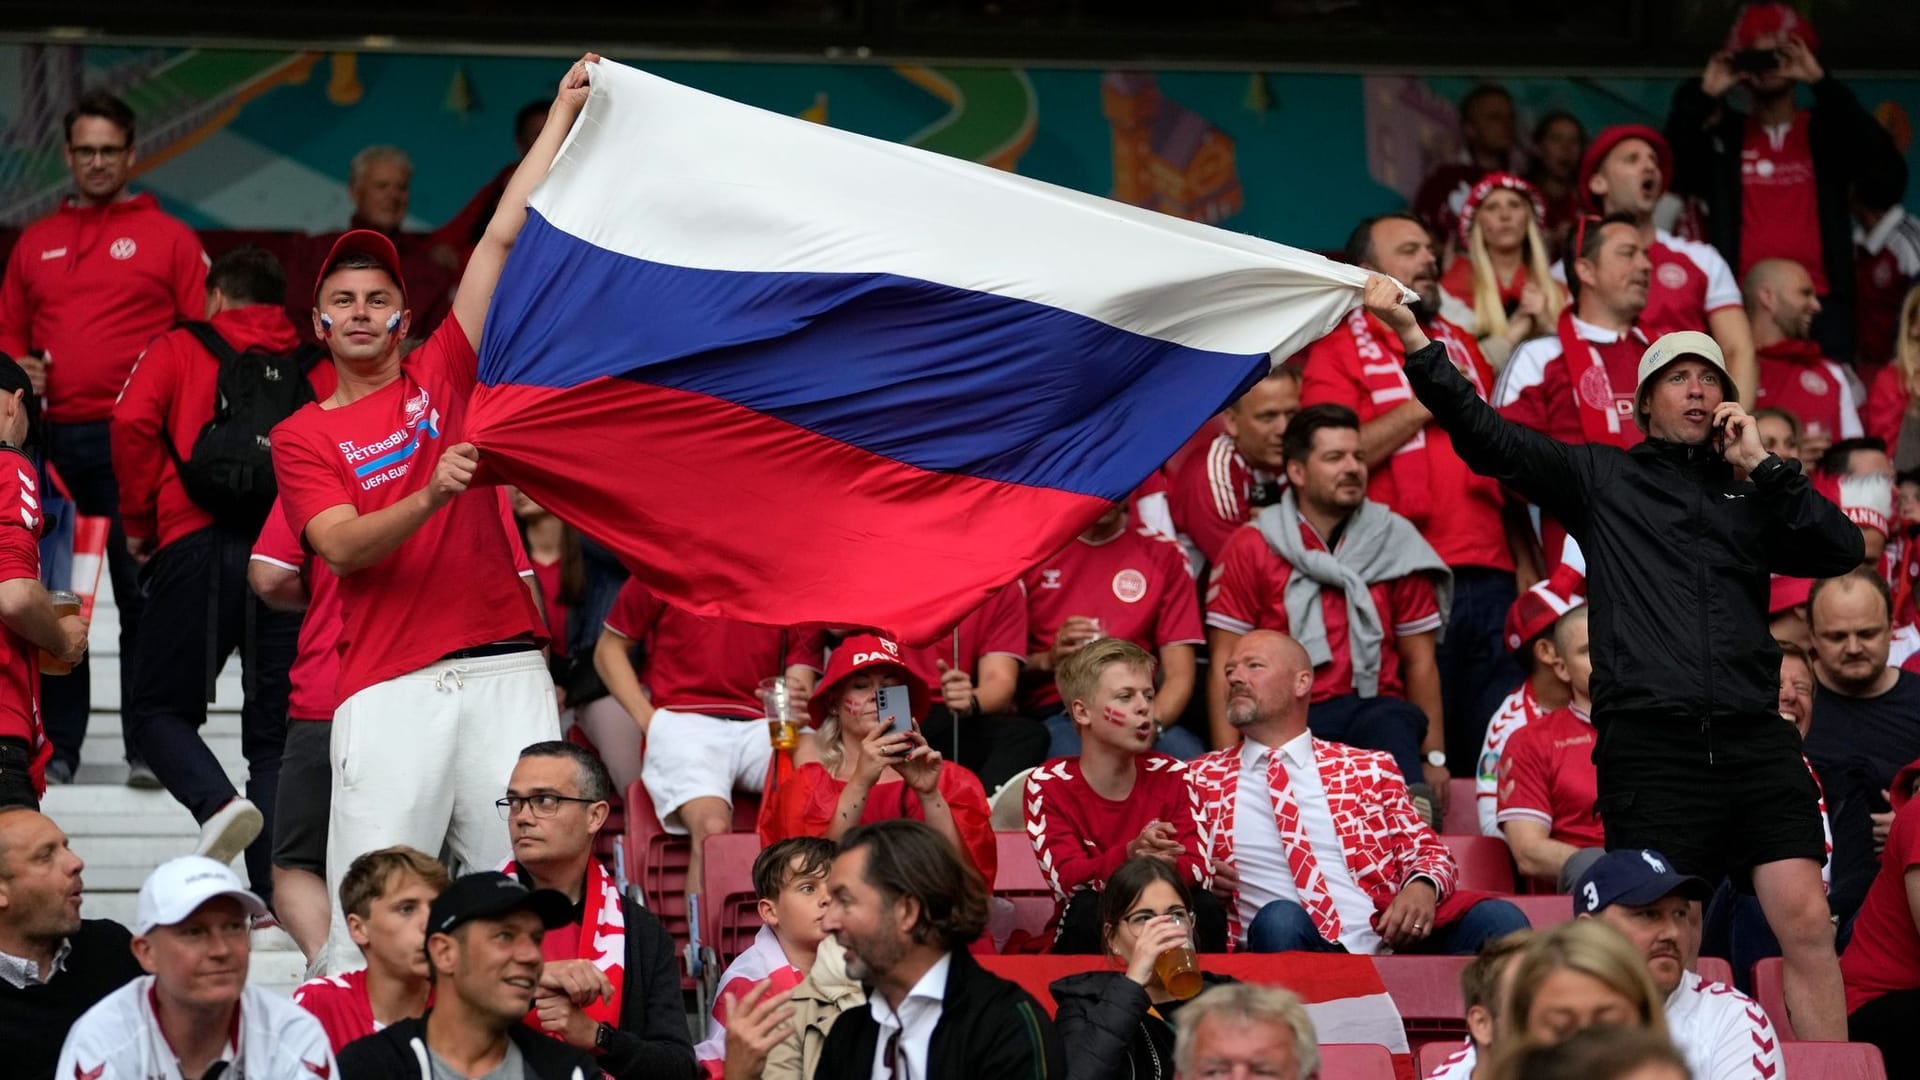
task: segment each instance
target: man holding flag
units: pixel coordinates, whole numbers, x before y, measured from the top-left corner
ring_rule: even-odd
[[[411,324],[405,285],[392,241],[364,229],[340,237],[317,276],[313,328],[332,354],[340,385],[332,397],[303,408],[272,432],[275,469],[289,526],[338,575],[346,638],[331,745],[333,769],[327,867],[330,893],[356,854],[400,843],[431,852],[446,846],[469,868],[498,865],[509,853],[492,805],[522,746],[559,737],[552,686],[538,646],[541,622],[513,567],[510,545],[492,498],[461,497],[473,481],[480,453],[461,438],[478,369],[477,351],[501,270],[526,218],[527,195],[545,176],[587,97],[589,54],[567,70],[538,141],[517,169],[460,282],[449,319],[403,362],[400,347]],[[339,971],[355,953],[336,910],[329,942],[329,970]]]

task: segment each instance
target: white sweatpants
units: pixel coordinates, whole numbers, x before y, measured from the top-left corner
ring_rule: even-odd
[[[520,750],[531,743],[559,738],[557,703],[545,661],[537,650],[494,657],[442,661],[363,689],[343,702],[335,714],[330,749],[332,772],[326,881],[334,906],[324,968],[329,975],[364,967],[364,958],[348,934],[338,903],[338,887],[353,859],[369,851],[403,843],[437,858],[445,851],[465,871],[493,869],[510,856],[509,830],[493,803],[504,795]]]

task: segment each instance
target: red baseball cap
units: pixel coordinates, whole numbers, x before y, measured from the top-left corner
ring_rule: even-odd
[[[900,646],[892,640],[873,634],[859,634],[848,638],[833,650],[822,678],[808,702],[808,710],[813,726],[823,724],[828,707],[841,683],[858,673],[883,668],[897,672],[903,684],[909,688],[910,707],[914,718],[924,717],[929,707],[930,693],[927,683],[909,668],[902,657]]]
[[[1734,51],[1751,47],[1762,37],[1780,35],[1798,39],[1811,50],[1818,51],[1818,38],[1809,21],[1789,4],[1776,2],[1746,4],[1738,14],[1727,40],[1727,50]]]
[[[317,308],[321,289],[331,267],[346,255],[361,254],[372,258],[390,274],[399,290],[404,305],[407,289],[401,270],[400,257],[392,240],[382,233],[367,229],[355,229],[343,233],[334,243],[322,264],[314,285],[313,305]]]
[[[1584,575],[1572,566],[1563,563],[1550,575],[1521,594],[1510,608],[1505,625],[1505,640],[1510,651],[1518,652],[1539,636],[1549,631],[1561,616],[1584,603]]]
[[[1589,189],[1589,182],[1609,153],[1621,143],[1630,139],[1641,139],[1652,147],[1660,167],[1662,194],[1672,184],[1673,160],[1670,146],[1660,132],[1646,125],[1626,124],[1608,127],[1597,134],[1587,147],[1581,158],[1575,187],[1584,203],[1594,213],[1601,211],[1601,200]]]
[[[1805,578],[1797,578],[1771,574],[1769,586],[1769,600],[1768,613],[1770,617],[1777,616],[1790,609],[1808,603],[1813,580]]]

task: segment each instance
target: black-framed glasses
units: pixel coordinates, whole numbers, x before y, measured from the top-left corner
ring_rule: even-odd
[[[503,821],[509,821],[523,807],[531,808],[535,818],[549,818],[555,815],[563,803],[577,803],[590,805],[601,800],[564,796],[546,793],[527,796],[507,796],[496,801],[495,805]]]
[[[127,153],[130,146],[123,144],[111,146],[71,146],[67,149],[74,159],[81,163],[91,163],[96,160],[110,163],[119,160]]]

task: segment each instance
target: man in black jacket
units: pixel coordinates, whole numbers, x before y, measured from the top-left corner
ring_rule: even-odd
[[[1819,869],[1826,855],[1815,785],[1801,758],[1798,735],[1776,712],[1780,652],[1767,630],[1768,573],[1817,578],[1842,574],[1862,560],[1861,536],[1836,506],[1817,495],[1796,465],[1764,451],[1754,422],[1729,395],[1724,359],[1711,337],[1687,330],[1654,341],[1639,364],[1634,417],[1649,438],[1629,451],[1598,444],[1568,445],[1504,420],[1480,399],[1420,328],[1392,280],[1375,276],[1366,285],[1366,307],[1402,336],[1409,382],[1472,469],[1501,480],[1560,521],[1580,544],[1587,560],[1598,802],[1608,846],[1661,849],[1688,873],[1714,880],[1726,875],[1757,896],[1783,948],[1788,1006],[1802,1038],[1844,1039],[1842,989]]]
[[[967,949],[987,925],[987,887],[945,839],[921,821],[893,819],[854,828],[843,839],[828,878],[830,903],[822,925],[845,948],[848,973],[868,985],[868,1008],[844,1011],[832,1026],[814,1075],[842,1080],[870,1076],[877,1080],[970,1080],[980,1077],[1058,1080],[1066,1076],[1064,1050],[1045,1011],[1020,986],[985,972]]]
[[[1827,72],[1816,55],[1817,39],[1807,20],[1785,3],[1753,3],[1743,8],[1724,50],[1713,55],[1699,79],[1688,79],[1675,90],[1665,132],[1674,154],[1674,191],[1706,200],[1709,239],[1742,278],[1762,258],[1792,257],[1812,272],[1824,307],[1815,332],[1828,357],[1853,358],[1855,277],[1850,192],[1855,181],[1905,170],[1899,153],[1887,131],[1860,104],[1852,92]],[[1751,100],[1750,113],[1729,106],[1725,95],[1743,87]],[[1802,83],[1811,90],[1812,109],[1801,109],[1796,96]]]
[[[588,1054],[531,1029],[520,1022],[532,1004],[541,975],[543,935],[566,923],[570,906],[564,896],[548,890],[532,891],[507,874],[484,872],[463,876],[442,892],[430,907],[426,948],[434,980],[435,1004],[423,1017],[404,1020],[348,1044],[337,1057],[341,1080],[392,1080],[403,1077],[433,1080],[440,1075],[483,1076],[497,1073],[534,1080],[593,1080],[603,1075]]]
[[[593,840],[609,815],[613,784],[599,757],[567,741],[547,741],[524,747],[499,805],[508,822],[513,859],[506,869],[531,889],[552,889],[571,901],[568,923],[544,939],[546,963],[531,1022],[579,1049],[596,1055],[602,1067],[615,1076],[687,1080],[696,1074],[696,1061],[685,1018],[673,942],[654,915],[621,894],[604,866],[593,857]],[[604,954],[617,952],[621,960],[611,965]]]

